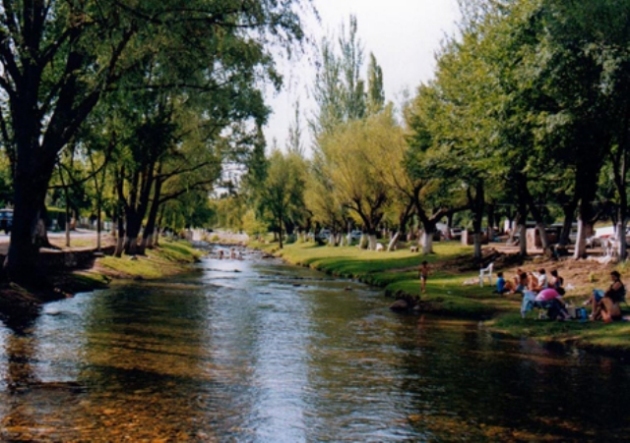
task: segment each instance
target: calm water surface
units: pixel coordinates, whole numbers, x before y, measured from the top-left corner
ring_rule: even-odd
[[[630,371],[623,361],[570,350],[545,347],[528,340],[499,340],[473,323],[394,315],[380,292],[352,282],[335,280],[309,270],[295,268],[249,256],[245,261],[205,259],[196,274],[161,283],[142,283],[85,294],[45,306],[41,316],[22,334],[0,326],[0,441],[155,441],[280,442],[511,441],[569,441],[625,439],[630,431],[630,410],[625,395],[630,392]]]

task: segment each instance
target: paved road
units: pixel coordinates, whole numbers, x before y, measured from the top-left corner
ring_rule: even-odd
[[[70,232],[71,238],[71,245],[72,243],[72,239],[89,239],[91,238],[96,239],[96,231],[81,229]],[[63,247],[65,243],[65,232],[55,232],[49,231],[48,234],[49,240],[54,244],[58,246]],[[0,234],[0,255],[6,255],[10,241],[10,234],[5,234],[3,230]],[[103,237],[106,233],[102,233]]]

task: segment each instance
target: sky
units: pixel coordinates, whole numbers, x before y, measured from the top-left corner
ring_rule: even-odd
[[[321,17],[320,23],[313,19],[307,20],[307,32],[317,42],[325,35],[338,34],[342,23],[347,25],[349,16],[353,14],[357,16],[358,34],[364,48],[363,78],[367,69],[367,62],[370,51],[374,54],[383,71],[385,96],[387,101],[400,103],[404,89],[413,93],[420,84],[431,79],[435,69],[435,54],[445,36],[455,34],[459,11],[456,0],[312,0]],[[303,143],[308,150],[310,139],[306,125],[306,116],[313,111],[314,105],[307,92],[315,77],[314,62],[305,55],[299,59],[291,61],[280,61],[278,65],[284,76],[284,87],[280,93],[268,91],[267,100],[273,112],[265,129],[266,140],[271,147],[274,137],[281,148],[285,146],[289,128],[294,119],[293,103],[299,98],[302,116],[301,128],[304,136]]]

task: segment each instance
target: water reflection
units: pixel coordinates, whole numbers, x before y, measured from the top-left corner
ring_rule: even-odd
[[[348,281],[337,281],[305,269],[290,268],[273,261],[209,259],[200,264],[201,273],[164,282],[120,286],[47,305],[39,318],[21,334],[0,327],[0,440],[69,441],[119,441],[123,440],[295,442],[306,441],[506,441],[622,438],[630,429],[621,394],[630,386],[629,370],[617,360],[546,346],[527,340],[498,340],[474,323],[392,315],[380,293]]]

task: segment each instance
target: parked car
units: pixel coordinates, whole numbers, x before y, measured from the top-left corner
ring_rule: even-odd
[[[352,230],[350,233],[350,235],[351,239],[356,240],[360,240],[363,234],[361,230]]]
[[[326,229],[321,229],[318,234],[317,237],[318,239],[323,240],[328,240],[329,237],[331,233],[330,230]]]
[[[13,219],[13,210],[7,208],[5,209],[0,209],[0,229],[3,230],[7,235],[11,231],[12,227]]]

